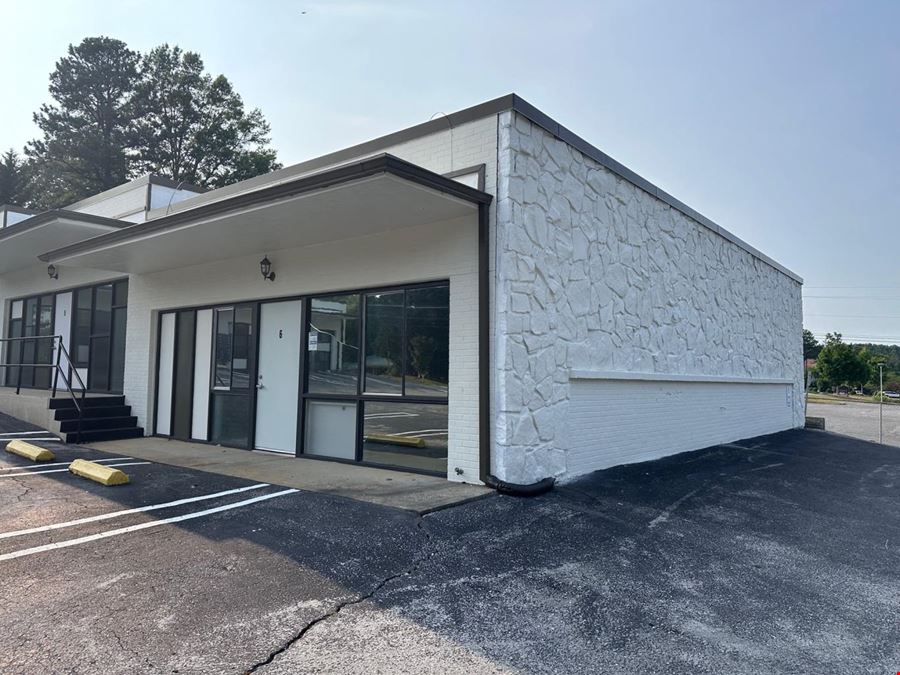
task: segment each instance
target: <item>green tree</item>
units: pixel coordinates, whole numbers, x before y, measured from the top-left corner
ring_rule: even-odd
[[[12,148],[0,156],[0,204],[9,204],[23,206],[29,202],[29,182],[24,162],[14,150]]]
[[[130,103],[137,82],[139,55],[128,48],[124,42],[106,37],[85,38],[78,46],[70,45],[66,56],[58,61],[50,77],[49,92],[55,103],[42,105],[33,118],[44,136],[29,143],[26,149],[35,188],[34,204],[46,208],[57,207],[123,183],[129,176],[129,140],[132,116]]]
[[[816,340],[816,339],[811,331],[804,329],[803,332],[803,345],[804,359],[816,359],[823,346]]]
[[[860,350],[849,344],[843,342],[840,332],[826,335],[825,343],[818,356],[816,366],[816,373],[820,383],[820,389],[824,386],[858,385],[862,386],[870,380],[872,373],[871,363],[865,350]]]
[[[276,161],[276,152],[269,147],[270,127],[258,109],[246,110],[242,99],[224,75],[213,76],[205,72],[203,62],[199,54],[163,44],[142,57],[140,80],[133,99],[135,120],[133,141],[136,149],[135,167],[141,172],[153,172],[181,181],[212,187],[218,187],[272,171],[280,166]]]

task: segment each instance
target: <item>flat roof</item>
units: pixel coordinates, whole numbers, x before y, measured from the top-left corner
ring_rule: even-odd
[[[522,115],[543,129],[581,152],[620,177],[645,191],[799,283],[803,282],[801,277],[737,236],[652,183],[563,126],[515,93],[509,94],[355,145],[228,186],[223,187],[171,206],[169,213],[183,212],[215,201],[291,179],[318,169],[380,151],[388,147],[446,130],[449,125],[454,128],[462,124],[510,110]]]
[[[104,191],[84,198],[78,201],[66,206],[67,211],[85,207],[111,198],[137,188],[153,185],[188,191],[199,195],[210,191],[206,188],[186,182],[178,182],[166,177],[150,174],[146,174],[138,178],[126,182]]]

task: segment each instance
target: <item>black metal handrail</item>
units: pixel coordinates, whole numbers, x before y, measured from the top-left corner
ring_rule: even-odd
[[[87,389],[77,369],[72,366],[71,358],[63,342],[62,335],[52,336],[29,336],[10,338],[0,338],[0,344],[10,342],[17,342],[29,340],[52,340],[51,348],[55,353],[55,363],[0,363],[0,368],[19,368],[17,374],[16,395],[20,394],[23,368],[54,368],[51,398],[55,398],[58,388],[59,377],[61,376],[77,412],[77,426],[75,443],[80,443],[81,438],[84,404]],[[78,381],[81,393],[80,400],[71,386],[71,381],[73,372]],[[60,359],[65,353],[68,377],[63,371]]]

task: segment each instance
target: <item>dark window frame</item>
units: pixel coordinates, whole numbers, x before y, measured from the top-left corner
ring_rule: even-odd
[[[365,401],[374,402],[449,405],[449,385],[447,396],[437,397],[406,394],[406,364],[408,356],[407,333],[407,291],[424,288],[447,287],[449,294],[450,280],[443,280],[315,294],[303,296],[305,309],[303,321],[300,395],[298,401],[297,451],[295,456],[409,471],[431,475],[445,475],[437,472],[363,461]],[[310,331],[310,301],[319,298],[360,294],[358,338],[360,353],[357,375],[357,394],[336,394],[310,393],[308,389],[309,363],[309,350],[306,341]],[[402,394],[365,393],[366,335],[366,314],[367,296],[377,293],[387,293],[403,290],[402,361]],[[307,401],[344,401],[356,405],[356,446],[353,460],[305,454]],[[449,335],[448,331],[448,359],[449,355]]]
[[[12,337],[14,325],[17,321],[20,326],[20,337],[46,338],[55,335],[56,291],[46,292],[13,298],[8,301],[8,315],[6,325],[6,337]],[[52,347],[47,361],[48,368],[37,368],[33,367],[21,368],[21,387],[26,389],[49,390],[52,384],[52,372],[53,352]],[[35,339],[7,343],[5,357],[7,363],[12,363],[13,357],[17,363],[25,362],[24,356],[26,349],[30,348],[33,353],[28,362],[39,363],[38,349],[44,342],[49,344],[53,341]],[[17,386],[20,367],[5,368],[4,381],[6,386]],[[41,314],[44,307],[49,307],[50,316],[49,333],[41,333]],[[22,301],[22,316],[14,320],[12,311],[13,303]],[[34,301],[35,312],[33,324],[28,323],[28,309],[29,301]],[[47,380],[46,384],[37,384],[38,371],[45,371],[40,375]],[[51,298],[49,305],[40,301],[47,297]],[[32,333],[26,335],[30,328]]]
[[[295,456],[318,460],[389,469],[435,476],[446,476],[446,472],[437,472],[409,467],[369,462],[362,460],[364,413],[363,406],[366,401],[392,403],[417,403],[449,406],[449,395],[442,397],[363,393],[364,345],[365,315],[364,301],[365,294],[436,287],[451,287],[450,279],[438,280],[320,292],[269,297],[182,307],[161,308],[156,310],[157,320],[156,368],[158,374],[160,351],[160,328],[163,314],[191,310],[196,312],[206,309],[213,310],[209,407],[207,413],[207,438],[211,438],[213,396],[218,395],[235,395],[231,390],[213,389],[216,350],[217,310],[245,306],[253,308],[253,319],[257,334],[251,341],[252,361],[249,395],[251,405],[248,434],[249,442],[246,446],[224,446],[252,450],[254,444],[257,406],[256,381],[259,353],[258,325],[262,304],[293,300],[301,300],[301,353],[298,386],[297,438]],[[309,353],[307,341],[309,332],[311,299],[354,294],[361,295],[358,335],[361,356],[358,360],[356,394],[308,393]],[[343,401],[356,405],[357,413],[356,445],[354,459],[339,458],[305,454],[306,400]],[[154,395],[153,435],[167,437],[156,431],[156,410],[158,405],[159,389],[159,378],[155,376]],[[191,439],[192,442],[216,445],[215,441]],[[404,360],[408,346],[404,342]],[[404,298],[404,319],[406,303]]]
[[[48,296],[52,297],[50,329],[49,335],[56,335],[56,318],[57,296],[66,293],[72,293],[70,325],[69,334],[65,336],[70,354],[72,368],[87,368],[90,381],[90,363],[93,337],[104,337],[109,339],[107,369],[107,387],[102,389],[93,388],[91,382],[87,382],[88,391],[103,393],[122,393],[121,389],[113,389],[111,380],[113,357],[115,342],[113,335],[114,316],[117,310],[124,311],[126,319],[125,332],[127,341],[127,305],[129,277],[118,277],[110,280],[56,290],[50,290],[40,293],[11,298],[8,302],[9,314],[6,324],[6,336],[11,337],[14,321],[22,320],[22,331],[23,337],[26,327],[27,300],[37,299],[37,322],[38,334],[40,325],[41,297]],[[90,290],[91,304],[89,311],[91,318],[88,339],[88,361],[79,360],[75,341],[78,307],[77,300],[79,291]],[[96,301],[96,289],[103,286],[111,286],[112,290],[110,313],[110,329],[108,334],[94,335],[94,328]],[[23,301],[22,319],[12,319],[12,302]],[[116,288],[126,284],[125,304],[116,304]],[[40,389],[50,389],[50,383],[46,386],[27,385],[23,382],[23,388]],[[17,353],[20,358],[24,350],[24,340]],[[6,382],[16,382],[7,375]],[[30,381],[35,381],[33,372]],[[5,359],[9,360],[9,350]],[[12,373],[15,368],[7,368]]]

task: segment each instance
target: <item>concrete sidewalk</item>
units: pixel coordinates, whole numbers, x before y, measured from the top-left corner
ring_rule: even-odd
[[[335,495],[423,514],[483,497],[493,492],[484,486],[451,482],[440,477],[342,463],[301,458],[267,452],[251,451],[151,437],[92,443],[90,447],[102,451],[206,472],[296,488],[307,491]]]

